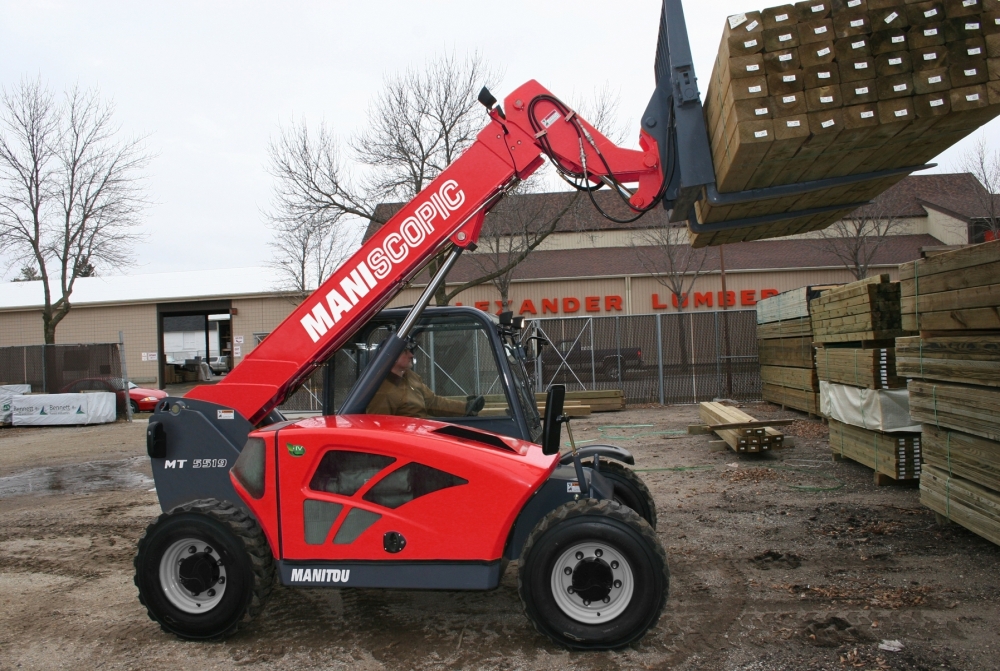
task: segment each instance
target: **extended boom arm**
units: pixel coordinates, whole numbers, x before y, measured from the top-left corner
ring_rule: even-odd
[[[225,379],[216,385],[195,387],[186,396],[233,408],[255,425],[259,423],[320,365],[405,286],[436,255],[450,244],[466,249],[478,240],[484,217],[509,188],[538,170],[546,154],[564,175],[598,187],[602,181],[630,195],[629,202],[637,213],[653,208],[661,196],[663,179],[657,142],[643,130],[640,137],[641,151],[619,148],[533,80],[513,91],[505,100],[506,117],[500,108],[489,109],[489,122],[466,151],[383,226],[247,356]],[[623,190],[623,183],[639,183],[634,193]]]

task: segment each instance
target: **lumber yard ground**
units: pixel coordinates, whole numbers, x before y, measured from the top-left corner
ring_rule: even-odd
[[[913,487],[873,487],[871,470],[854,463],[830,461],[825,425],[808,419],[783,428],[797,447],[762,457],[710,450],[708,436],[686,436],[686,426],[699,423],[696,405],[601,414],[574,421],[576,439],[617,443],[632,450],[659,507],[658,534],[668,552],[672,577],[669,605],[656,628],[635,646],[613,653],[567,653],[535,633],[522,613],[512,565],[497,590],[485,593],[408,592],[277,588],[261,618],[229,640],[210,643],[185,643],[161,632],[138,603],[131,577],[136,538],[159,512],[144,456],[144,422],[83,428],[0,429],[0,669],[442,669],[685,669],[767,671],[822,669],[1000,669],[1000,549],[957,526],[938,526]],[[766,404],[748,404],[743,410],[760,419],[804,417]],[[882,641],[900,641],[897,653],[878,649]]]

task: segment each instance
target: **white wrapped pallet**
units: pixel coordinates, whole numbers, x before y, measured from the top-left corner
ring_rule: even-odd
[[[889,433],[896,432],[921,432],[920,424],[912,420],[909,413],[909,395],[907,389],[870,389],[820,381],[820,412],[827,417],[846,424],[870,430]]]
[[[95,393],[21,395],[13,397],[11,410],[14,426],[40,426],[98,424],[115,422],[116,417],[116,394],[109,392]]]

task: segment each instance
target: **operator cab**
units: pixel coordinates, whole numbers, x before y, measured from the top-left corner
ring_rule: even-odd
[[[427,307],[412,332],[413,371],[421,383],[443,400],[438,406],[463,406],[471,399],[482,396],[485,404],[476,414],[456,417],[453,411],[440,417],[428,412],[429,418],[535,442],[541,441],[542,425],[534,395],[525,367],[525,352],[519,341],[520,329],[507,319],[504,324],[495,316],[469,307]],[[323,414],[337,414],[350,391],[373,358],[380,344],[391,334],[396,332],[408,313],[408,308],[383,310],[327,361],[324,386],[327,392]]]

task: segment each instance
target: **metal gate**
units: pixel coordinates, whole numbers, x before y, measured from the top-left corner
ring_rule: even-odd
[[[761,398],[761,385],[756,343],[756,310],[734,310],[694,313],[549,319],[527,322],[524,338],[536,337],[548,342],[531,368],[537,391],[545,391],[553,384],[565,384],[568,390],[623,389],[629,404],[642,403],[678,404],[725,398],[736,400],[756,400]]]

